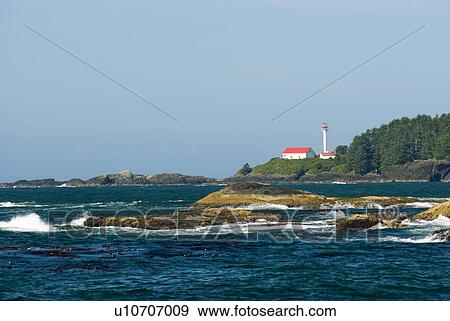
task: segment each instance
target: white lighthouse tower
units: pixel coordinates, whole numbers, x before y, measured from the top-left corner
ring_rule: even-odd
[[[323,123],[321,127],[322,132],[323,136],[323,152],[328,152],[327,147],[327,135],[328,127],[328,123]]]
[[[327,144],[327,138],[328,126],[328,122],[327,124],[326,122],[322,124],[321,128],[323,136],[323,150],[320,154],[320,158],[322,159],[326,159],[335,158],[336,156],[336,152],[332,151],[328,151]]]

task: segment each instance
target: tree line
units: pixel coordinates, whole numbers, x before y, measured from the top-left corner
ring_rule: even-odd
[[[370,129],[363,133],[354,137],[353,141],[349,146],[341,145],[336,148],[337,156],[336,161],[337,165],[341,167],[343,171],[364,174],[372,172],[379,173],[390,166],[404,164],[416,160],[425,160],[429,159],[444,160],[450,160],[450,114],[441,114],[443,115],[433,117],[426,115],[419,115],[412,119],[405,117],[394,120],[389,123],[376,128]]]

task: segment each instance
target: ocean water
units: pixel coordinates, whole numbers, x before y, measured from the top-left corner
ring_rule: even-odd
[[[148,232],[136,229],[94,228],[83,227],[83,222],[88,215],[123,215],[145,213],[175,212],[213,191],[219,190],[222,186],[152,186],[145,187],[0,189],[0,299],[5,300],[358,300],[450,300],[450,245],[430,237],[432,231],[450,226],[450,219],[440,218],[432,222],[408,223],[407,227],[400,229],[375,228],[369,231],[354,231],[342,236],[335,236],[330,221],[333,217],[363,211],[360,209],[324,209],[316,212],[284,207],[263,207],[256,205],[254,209],[280,213],[294,218],[292,225],[259,224],[174,232],[170,231]],[[297,184],[288,186],[326,195],[347,197],[374,195],[412,196],[421,199],[401,208],[387,210],[413,215],[450,196],[450,183],[386,183],[382,184]]]

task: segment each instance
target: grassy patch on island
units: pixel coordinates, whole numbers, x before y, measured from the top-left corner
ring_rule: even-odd
[[[311,174],[315,174],[325,172],[333,172],[337,173],[348,172],[346,168],[339,164],[336,159],[330,159],[326,160],[315,157],[316,158],[301,159],[295,160],[278,158],[274,158],[264,164],[257,165],[252,169],[252,174],[257,175],[281,175],[285,176]]]

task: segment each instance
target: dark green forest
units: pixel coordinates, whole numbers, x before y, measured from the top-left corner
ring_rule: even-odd
[[[379,173],[390,166],[404,164],[416,160],[425,160],[429,159],[446,160],[450,160],[450,114],[442,114],[444,115],[432,117],[425,115],[419,115],[412,119],[405,117],[394,120],[389,123],[376,128],[371,129],[355,137],[349,146],[340,146],[336,147],[337,155],[336,164],[344,167],[350,172],[354,172],[358,174],[365,174],[371,172]]]

